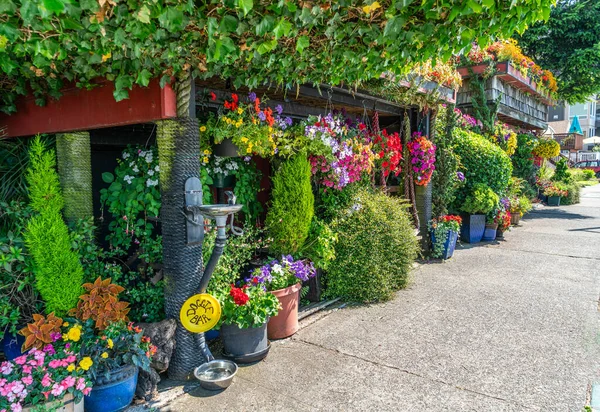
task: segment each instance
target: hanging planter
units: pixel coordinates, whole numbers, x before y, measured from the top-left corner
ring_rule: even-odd
[[[220,173],[218,173],[212,176],[213,183],[212,186],[216,187],[217,188],[231,188],[235,186],[235,184],[236,180],[234,175],[227,175]]]
[[[219,143],[213,146],[213,155],[221,157],[240,157],[240,150],[238,146],[234,143],[231,138],[226,138]]]
[[[298,330],[298,310],[300,297],[301,283],[296,284],[283,289],[276,290],[272,292],[278,299],[282,308],[277,315],[271,318],[268,323],[268,339],[282,339],[294,335]]]

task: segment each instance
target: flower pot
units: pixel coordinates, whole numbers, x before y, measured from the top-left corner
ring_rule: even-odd
[[[520,212],[516,212],[512,214],[511,215],[511,224],[514,225],[518,225],[521,217]]]
[[[220,143],[214,145],[213,150],[213,155],[221,157],[239,157],[239,150],[238,146],[234,144],[230,138],[226,138]]]
[[[561,198],[560,196],[548,196],[547,205],[550,206],[560,206],[560,202]]]
[[[482,214],[471,215],[465,214],[467,215],[461,215],[463,222],[461,228],[461,239],[468,243],[477,243],[481,241],[485,230],[485,226],[486,216]]]
[[[496,232],[496,239],[504,239],[504,230],[499,227],[498,228]]]
[[[277,315],[271,318],[268,323],[267,330],[269,339],[280,339],[288,337],[297,332],[298,328],[298,310],[301,286],[301,282],[289,287],[271,292],[276,296],[281,304],[282,308]]]
[[[482,238],[483,241],[490,241],[495,240],[498,225],[496,224],[486,224],[485,227],[484,234]]]
[[[458,233],[450,230],[447,233],[447,237],[444,243],[443,250],[441,258],[445,260],[451,258],[453,255],[458,238]],[[432,231],[431,236],[432,245],[435,249],[436,240],[435,233]]]
[[[77,403],[74,402],[74,398],[72,394],[67,393],[62,400],[54,401],[46,403],[41,405],[30,406],[26,406],[21,410],[24,412],[28,412],[39,411],[43,406],[44,410],[50,410],[56,412],[84,412],[84,402],[85,401],[81,400]]]
[[[101,373],[96,380],[89,395],[84,398],[84,406],[86,412],[112,412],[121,411],[125,409],[129,406],[133,399],[135,392],[139,370],[137,366],[127,365],[109,372],[108,379]]]
[[[221,173],[218,173],[212,176],[213,182],[212,186],[216,187],[217,188],[230,188],[234,187],[235,183],[235,176],[233,175],[229,175],[225,176],[225,175]]]
[[[220,335],[220,334],[219,330],[213,329],[210,330],[204,333],[205,339],[207,341],[213,340],[219,337]]]
[[[11,360],[22,355],[21,348],[25,341],[25,337],[21,335],[16,335],[16,336],[5,333],[3,338],[1,342],[2,344],[2,350],[7,360]]]
[[[267,337],[267,323],[258,327],[241,329],[236,325],[222,325],[220,329],[221,338],[224,346],[224,354],[226,357],[235,358],[237,363],[250,363],[255,362],[267,356],[269,347]]]

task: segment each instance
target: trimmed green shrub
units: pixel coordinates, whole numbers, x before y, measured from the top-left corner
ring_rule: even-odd
[[[456,124],[456,119],[457,115],[454,111],[454,105],[449,105],[445,108],[441,108],[436,118],[435,126],[436,130],[434,143],[436,144],[436,154],[435,169],[432,176],[432,200],[433,216],[439,216],[447,214],[449,205],[454,201],[456,189],[459,185],[459,181],[457,177],[458,164],[453,148],[453,141],[455,134],[452,132]]]
[[[523,133],[517,135],[517,147],[511,159],[513,167],[513,175],[531,183],[535,180],[535,174],[534,157],[532,152],[537,140],[532,134]]]
[[[474,185],[473,189],[466,198],[461,208],[462,211],[471,214],[486,214],[490,212],[495,208],[499,201],[498,195],[494,193],[491,188],[484,184],[479,183]]]
[[[333,231],[329,225],[315,216],[312,221],[309,234],[300,252],[301,255],[311,260],[317,268],[323,269],[327,269],[330,263],[335,260],[335,246],[338,238],[337,234]]]
[[[55,168],[55,151],[47,148],[37,136],[30,147],[30,163],[27,175],[27,180],[30,192],[30,205],[38,214],[32,217],[28,223],[25,233],[25,241],[34,262],[34,271],[36,279],[36,286],[46,304],[46,313],[55,312],[57,316],[63,316],[70,309],[75,307],[79,297],[82,293],[83,270],[77,253],[72,250],[71,239],[67,226],[62,218],[61,211],[64,203],[60,190],[59,178]]]
[[[271,251],[277,255],[282,254],[293,254],[301,248],[307,238],[314,213],[314,197],[311,185],[311,166],[305,154],[298,154],[284,161],[276,172],[273,178],[272,197],[272,203],[266,218],[266,225],[268,233],[272,240]]]
[[[595,178],[595,174],[593,170],[586,169],[582,171],[583,177],[582,181],[583,180],[591,180]]]
[[[573,180],[571,174],[569,170],[567,160],[564,158],[560,158],[557,163],[555,170],[551,180],[569,183]]]
[[[388,196],[380,192],[374,193],[361,189],[354,198],[354,204],[342,212],[333,224],[333,229],[338,235],[338,241],[335,246],[336,259],[330,266],[327,276],[327,284],[326,295],[330,297],[341,297],[346,300],[364,302],[372,302],[385,300],[391,298],[395,290],[407,285],[410,268],[418,253],[418,245],[412,221],[407,211],[408,205],[404,200]]]
[[[555,185],[562,190],[568,191],[568,195],[561,197],[561,205],[571,205],[576,204],[580,202],[580,194],[581,188],[576,182],[564,183],[560,182]]]
[[[461,167],[466,178],[464,186],[458,190],[455,202],[456,209],[461,209],[462,204],[466,198],[473,190],[476,184],[485,184],[495,193],[503,193],[507,186],[512,173],[512,164],[510,158],[501,148],[487,140],[485,137],[472,132],[459,129],[455,129],[456,138],[455,143],[455,153],[458,155]]]

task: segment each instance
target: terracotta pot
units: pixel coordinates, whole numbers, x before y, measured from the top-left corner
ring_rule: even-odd
[[[271,292],[278,298],[281,304],[282,308],[276,316],[271,318],[268,323],[267,330],[269,340],[287,338],[297,332],[298,328],[298,310],[301,286],[301,282],[289,287]]]

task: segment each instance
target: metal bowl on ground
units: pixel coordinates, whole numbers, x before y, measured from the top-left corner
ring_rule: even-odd
[[[238,370],[237,364],[228,360],[214,360],[197,367],[194,371],[195,378],[199,380],[202,387],[208,390],[222,390],[227,388],[231,384],[234,377]]]

